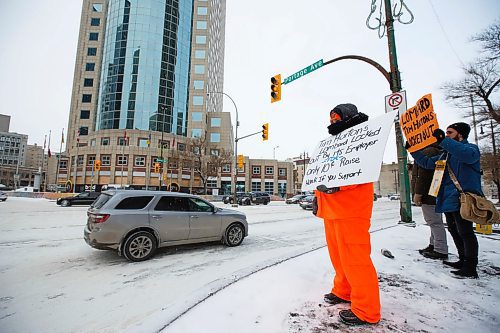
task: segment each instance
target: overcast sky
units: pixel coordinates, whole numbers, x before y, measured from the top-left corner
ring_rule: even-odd
[[[387,38],[378,39],[377,31],[367,29],[366,20],[370,12],[371,1],[304,0],[255,0],[251,1],[227,0],[225,70],[224,91],[234,99],[238,107],[240,124],[239,137],[258,131],[263,123],[270,123],[269,140],[264,143],[258,135],[239,141],[238,152],[252,158],[272,158],[274,149],[277,158],[281,160],[298,155],[304,151],[312,153],[318,141],[327,135],[328,113],[336,104],[349,102],[357,105],[360,111],[372,117],[383,114],[385,109],[384,97],[390,93],[388,83],[380,73],[368,64],[352,60],[341,61],[324,67],[283,87],[282,102],[270,104],[270,76],[279,73],[286,77],[321,59],[327,61],[343,55],[352,54],[369,57],[389,69]],[[0,0],[0,101],[0,113],[12,116],[10,131],[29,135],[29,143],[43,145],[44,137],[52,129],[51,151],[58,151],[61,129],[67,128],[82,0],[52,0],[36,1]],[[405,2],[415,16],[413,24],[395,24],[397,52],[403,87],[406,91],[409,107],[425,94],[431,93],[441,127],[463,119],[461,111],[446,103],[439,87],[446,81],[460,78],[462,64],[473,60],[478,54],[478,45],[470,42],[471,35],[478,33],[494,22],[500,12],[500,2],[496,0],[409,0]],[[389,162],[397,160],[393,135],[388,142],[383,161]],[[225,99],[224,110],[234,114],[234,106]]]

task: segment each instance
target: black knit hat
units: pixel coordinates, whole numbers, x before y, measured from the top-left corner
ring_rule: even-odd
[[[335,107],[329,112],[331,116],[332,112],[337,113],[341,118],[341,120],[345,120],[352,117],[357,114],[358,114],[358,110],[356,106],[353,104],[348,103],[344,104],[340,104]]]
[[[466,123],[462,122],[457,122],[459,123],[455,123],[448,126],[448,128],[451,128],[455,130],[460,134],[462,135],[462,137],[466,139],[468,136],[471,130],[470,126]]]

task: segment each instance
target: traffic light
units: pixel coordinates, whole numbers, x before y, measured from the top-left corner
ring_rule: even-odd
[[[262,135],[263,141],[269,140],[268,139],[268,135],[269,125],[270,124],[266,123],[262,125]]]
[[[271,103],[273,103],[281,100],[281,76],[279,73],[271,78]]]
[[[160,171],[160,163],[156,162],[154,164],[154,171],[155,173],[159,173]]]
[[[94,165],[94,169],[95,171],[99,171],[101,167],[101,161],[99,160],[95,160]]]
[[[238,154],[237,159],[238,168],[242,169],[244,166],[244,155],[239,155]]]

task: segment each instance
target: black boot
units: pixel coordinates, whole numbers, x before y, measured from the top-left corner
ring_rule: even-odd
[[[425,248],[421,249],[418,250],[418,251],[422,256],[424,252],[432,251],[434,250],[434,246],[430,244]]]
[[[459,259],[459,260],[455,262],[449,261],[444,260],[443,263],[446,265],[456,269],[461,269],[463,265],[463,259]]]
[[[451,271],[452,274],[456,275],[457,278],[473,278],[477,279],[478,275],[476,269],[478,261],[477,259],[464,259],[462,268],[456,271]]]

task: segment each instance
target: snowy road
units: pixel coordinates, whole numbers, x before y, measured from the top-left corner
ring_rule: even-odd
[[[153,259],[143,263],[130,263],[114,252],[93,250],[82,239],[87,207],[58,207],[55,203],[42,199],[10,198],[0,206],[0,331],[11,332],[116,332],[130,329],[147,318],[155,318],[155,314],[162,310],[161,321],[167,323],[210,294],[247,275],[286,259],[325,246],[322,222],[296,205],[288,205],[274,202],[267,206],[238,207],[247,214],[249,225],[249,236],[240,247],[230,248],[216,243],[161,249]],[[372,229],[377,229],[396,224],[398,220],[399,201],[378,200],[375,205]]]

